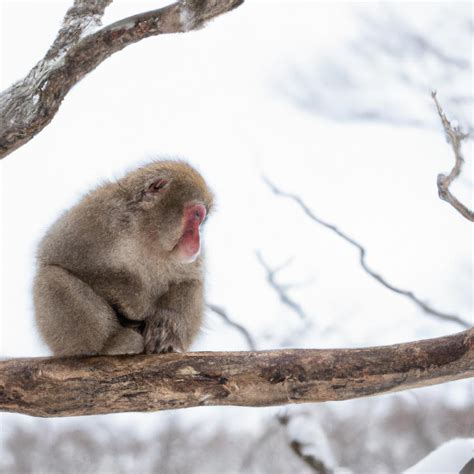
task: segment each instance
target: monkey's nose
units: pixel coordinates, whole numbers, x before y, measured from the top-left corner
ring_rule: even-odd
[[[204,220],[206,216],[206,209],[204,205],[200,204],[195,204],[185,208],[185,212],[184,210],[186,220],[187,219],[191,219],[198,222],[198,225],[202,223]]]

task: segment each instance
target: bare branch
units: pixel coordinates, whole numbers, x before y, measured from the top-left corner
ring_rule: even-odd
[[[229,317],[227,313],[223,308],[213,304],[207,303],[207,307],[216,314],[221,317],[226,324],[234,328],[240,332],[246,341],[249,349],[253,351],[257,350],[257,346],[254,339],[251,335],[249,331],[242,325],[236,322]]]
[[[287,265],[282,265],[275,269],[270,268],[270,267],[265,261],[259,251],[256,251],[256,255],[258,260],[266,272],[267,280],[269,284],[275,291],[278,295],[282,303],[289,307],[292,311],[296,313],[302,320],[308,320],[307,316],[299,304],[297,303],[289,297],[287,292],[285,286],[280,284],[276,281],[276,274]]]
[[[436,106],[438,114],[440,118],[448,141],[451,145],[455,158],[455,164],[449,175],[439,174],[437,178],[438,193],[440,198],[448,203],[452,206],[464,217],[469,220],[474,222],[474,212],[470,210],[455,197],[450,191],[449,187],[454,180],[460,175],[464,161],[461,149],[462,140],[466,139],[470,135],[464,133],[457,127],[453,127],[447,118],[438,102],[435,91],[432,91],[432,97]]]
[[[111,0],[76,0],[73,7],[67,12],[63,22],[63,26],[52,46],[45,56],[30,72],[25,78],[14,84],[0,95],[0,158],[4,157],[30,140],[46,126],[50,123],[70,89],[85,76],[111,55],[134,43],[154,35],[185,32],[201,28],[209,20],[241,5],[244,0],[182,0],[160,9],[139,14],[119,21],[89,34],[88,30],[99,25],[104,11]]]
[[[287,412],[284,414],[280,414],[277,418],[280,424],[285,427],[287,436],[289,440],[289,446],[296,455],[317,474],[334,474],[334,462],[333,455],[330,449],[326,435],[318,425],[314,426],[314,420],[308,420],[309,417],[307,413],[300,413],[296,421],[302,422],[307,426],[308,422],[312,424],[310,433],[305,432],[305,430],[301,430],[301,426],[291,426],[294,422],[293,416]],[[324,455],[329,458],[324,460]]]
[[[366,249],[358,242],[337,228],[336,226],[321,219],[315,215],[299,196],[278,189],[267,177],[262,177],[274,194],[291,199],[296,202],[310,219],[330,230],[354,247],[358,249],[360,256],[360,263],[365,272],[381,284],[388,289],[409,299],[419,307],[427,314],[439,319],[456,323],[465,328],[473,326],[457,315],[448,314],[437,310],[421,300],[411,291],[402,289],[391,284],[382,276],[370,268],[366,261]]]
[[[52,358],[14,359],[0,362],[0,410],[45,417],[90,415],[134,411],[151,411],[208,405],[271,406],[286,404],[343,400],[422,387],[472,377],[474,373],[474,328],[450,336],[394,345],[357,349],[300,349],[254,352],[209,352],[155,355],[132,355]]]
[[[309,454],[304,454],[304,445],[297,440],[293,440],[290,442],[290,446],[294,453],[308,465],[315,473],[320,474],[333,474],[333,470],[328,468],[323,461]]]
[[[102,18],[107,7],[111,4],[113,0],[75,0],[73,5],[67,12],[63,20],[63,24],[52,45],[46,54],[44,59],[47,61],[53,60],[64,54],[68,49],[78,43],[80,39],[88,33],[91,33],[102,25]]]

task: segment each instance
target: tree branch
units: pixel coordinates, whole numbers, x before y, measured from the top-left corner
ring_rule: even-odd
[[[298,412],[296,417],[288,413],[277,415],[278,421],[286,430],[289,446],[297,457],[301,459],[311,470],[317,474],[334,474],[336,465],[327,437],[317,421],[311,418],[311,413]]]
[[[474,329],[449,336],[395,345],[358,349],[305,350],[301,349],[254,352],[210,352],[156,355],[137,355],[55,358],[15,359],[0,362],[0,410],[45,417],[86,415],[136,411],[150,411],[210,405],[264,406],[349,399],[415,388],[467,378],[474,375]]]
[[[324,462],[310,454],[305,454],[304,449],[304,445],[297,440],[292,440],[290,443],[290,447],[296,455],[298,457],[310,467],[315,473],[320,474],[333,474],[334,471],[326,466]]]
[[[255,341],[248,330],[242,325],[236,322],[229,317],[227,313],[222,307],[209,303],[207,303],[207,307],[216,314],[221,317],[222,320],[228,325],[239,331],[244,338],[250,350],[253,351],[257,350],[257,346]]]
[[[107,7],[111,4],[113,0],[75,0],[73,6],[67,11],[63,21],[62,26],[55,39],[52,45],[46,54],[44,59],[48,61],[56,59],[65,53],[71,47],[78,43],[81,38],[87,34],[87,32],[91,33],[102,25],[102,18]]]
[[[357,249],[359,252],[359,258],[360,264],[366,273],[388,289],[409,299],[419,307],[426,313],[439,319],[456,323],[465,328],[468,328],[472,326],[469,322],[458,316],[441,312],[432,307],[418,298],[412,291],[399,288],[391,284],[381,275],[375,272],[366,262],[366,249],[358,242],[349,236],[334,225],[323,220],[316,216],[298,195],[292,194],[278,189],[267,177],[262,177],[274,194],[291,199],[297,203],[308,217],[312,220],[330,230]]]
[[[14,84],[0,95],[0,159],[26,143],[50,123],[60,106],[62,101],[71,88],[108,57],[127,46],[154,35],[185,32],[201,28],[209,20],[239,6],[244,0],[182,0],[165,7],[126,18],[87,35],[87,31],[100,25],[101,19],[105,9],[112,0],[76,0],[73,7],[69,9],[63,21],[63,25],[53,44],[45,56],[30,72],[25,78]]]
[[[300,305],[289,296],[287,290],[284,285],[279,284],[276,280],[276,275],[280,270],[286,266],[286,263],[278,268],[273,269],[267,264],[262,255],[260,251],[256,251],[256,256],[259,262],[265,270],[268,283],[275,291],[279,297],[280,301],[285,305],[289,307],[300,319],[304,320],[308,320],[307,316]]]
[[[464,161],[462,154],[461,147],[462,140],[466,139],[470,135],[464,133],[457,127],[453,127],[447,118],[438,102],[435,91],[432,91],[432,97],[436,106],[438,114],[440,118],[448,141],[451,145],[455,158],[455,164],[449,175],[439,174],[437,178],[438,193],[440,198],[448,203],[452,206],[464,217],[469,220],[474,222],[474,212],[470,210],[463,204],[451,193],[449,188],[452,182],[460,175]]]

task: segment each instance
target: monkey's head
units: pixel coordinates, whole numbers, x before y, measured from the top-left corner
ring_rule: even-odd
[[[200,228],[213,206],[213,196],[201,175],[188,164],[182,161],[157,161],[130,173],[118,183],[127,193],[131,202],[131,207],[141,236],[145,238],[146,244],[156,246],[157,251],[171,256],[181,263],[191,263],[197,258],[200,252],[201,243]]]

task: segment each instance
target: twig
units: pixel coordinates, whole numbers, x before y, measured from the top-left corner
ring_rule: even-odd
[[[325,221],[316,216],[298,195],[282,191],[273,184],[269,179],[264,176],[264,180],[274,194],[291,199],[296,202],[310,219],[330,230],[354,247],[358,249],[360,256],[360,263],[365,272],[381,284],[388,289],[409,299],[419,307],[426,313],[440,319],[456,323],[465,328],[472,327],[467,321],[456,315],[444,313],[433,308],[418,298],[412,291],[406,290],[396,287],[390,283],[383,277],[371,269],[366,262],[366,249],[358,242],[337,228],[336,226]]]
[[[236,322],[230,318],[225,310],[221,307],[213,304],[207,303],[206,305],[209,309],[222,318],[225,323],[239,331],[242,335],[246,341],[249,349],[253,351],[257,350],[257,346],[255,341],[248,330],[242,325]]]
[[[272,406],[286,404],[344,400],[422,387],[467,378],[474,376],[474,329],[448,336],[388,346],[353,349],[292,349],[256,352],[219,352],[177,353],[157,355],[132,355],[54,358],[14,359],[0,362],[0,410],[45,417],[72,416],[137,411],[151,411],[208,405],[259,406]]]
[[[272,269],[265,261],[259,251],[255,251],[258,260],[265,270],[268,283],[275,291],[278,295],[282,303],[289,307],[293,311],[303,320],[309,320],[306,314],[298,303],[297,303],[288,296],[285,286],[280,284],[276,280],[276,274],[287,265],[287,263],[278,267],[279,268]]]
[[[318,459],[313,456],[309,454],[304,454],[304,445],[297,440],[293,440],[290,442],[290,446],[294,453],[308,465],[315,473],[320,474],[332,474],[334,471],[328,468],[322,460]]]
[[[325,434],[319,426],[312,426],[313,431],[308,437],[308,433],[303,433],[296,427],[291,428],[290,425],[295,421],[292,415],[291,416],[287,410],[286,413],[278,415],[277,418],[281,426],[285,428],[290,447],[295,454],[299,458],[317,474],[333,474],[335,465],[332,453],[330,450],[327,438]],[[304,416],[304,423],[314,423],[314,420],[309,420],[307,414],[300,413],[299,416]],[[317,448],[325,444],[327,444],[323,450]],[[325,453],[329,459],[323,459]]]
[[[451,145],[455,158],[455,164],[448,176],[440,173],[437,178],[438,194],[441,199],[447,202],[457,210],[462,216],[474,223],[474,212],[470,210],[455,197],[450,191],[449,187],[454,180],[460,175],[464,161],[461,149],[461,142],[470,135],[464,133],[457,127],[453,127],[443,111],[437,99],[435,90],[431,94],[434,101],[446,135],[447,140]]]

